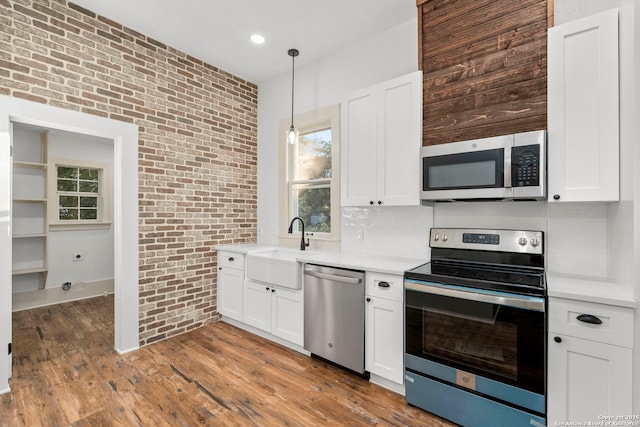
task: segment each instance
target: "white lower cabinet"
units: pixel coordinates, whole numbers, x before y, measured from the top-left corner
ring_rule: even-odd
[[[245,291],[244,322],[247,324],[271,333],[271,286],[247,280],[245,283]]]
[[[632,362],[633,310],[629,308],[556,298],[549,298],[549,313],[547,425],[552,426],[569,421],[580,422],[602,422],[605,416],[632,415]]]
[[[302,290],[289,290],[274,286],[246,280],[245,285],[244,316],[244,323],[262,330],[300,346],[304,345],[303,338],[303,305]]]
[[[217,306],[218,312],[222,315],[235,320],[243,321],[243,293],[244,271],[244,255],[222,251],[218,253],[218,275]]]
[[[403,355],[404,351],[403,342],[403,277],[399,276],[374,273],[367,272],[366,279],[365,342],[365,369],[375,375],[398,384],[403,384],[404,374]]]

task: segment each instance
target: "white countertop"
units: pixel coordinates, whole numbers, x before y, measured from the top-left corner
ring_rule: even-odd
[[[609,280],[605,278],[601,279],[581,278],[556,274],[547,274],[547,288],[549,297],[565,298],[582,301],[613,305],[632,308],[636,308],[637,304],[633,293],[635,289],[631,286]]]
[[[391,256],[358,254],[338,251],[323,251],[315,250],[297,251],[291,248],[286,248],[275,246],[252,244],[242,244],[238,245],[221,245],[215,246],[215,250],[247,254],[271,250],[276,248],[286,251],[296,252],[296,261],[303,263],[310,263],[333,266],[336,267],[361,270],[380,273],[400,275],[405,271],[425,263],[427,259],[404,258]]]
[[[227,251],[229,252],[245,254],[259,250],[268,249],[273,247],[270,246],[259,245],[255,243],[250,243],[248,244],[240,244],[220,245],[214,246],[214,249],[220,251]]]

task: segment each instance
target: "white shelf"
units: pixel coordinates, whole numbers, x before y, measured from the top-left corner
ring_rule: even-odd
[[[14,198],[13,200],[14,202],[31,203],[46,203],[47,201],[47,199],[41,198]]]
[[[40,238],[45,237],[48,235],[45,233],[35,233],[33,234],[15,234],[12,236],[14,240],[15,239],[21,239],[36,238]]]
[[[20,161],[14,161],[13,163],[14,167],[36,169],[43,169],[43,170],[47,168],[47,164],[45,163],[30,162]]]
[[[20,269],[14,269],[12,272],[13,275],[20,275],[36,273],[42,273],[47,271],[47,268],[43,266],[39,267],[36,267]]]
[[[13,288],[35,290],[44,288],[48,271],[47,252],[48,231],[47,226],[47,158],[48,135],[45,131],[39,138],[21,138],[14,142],[12,227],[12,260]]]

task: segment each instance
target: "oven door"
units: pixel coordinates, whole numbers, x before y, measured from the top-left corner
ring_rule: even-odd
[[[545,410],[545,356],[546,352],[545,303],[544,298],[475,289],[407,279],[405,283],[405,341],[406,349],[405,360],[407,370],[459,386],[496,399],[543,414]]]

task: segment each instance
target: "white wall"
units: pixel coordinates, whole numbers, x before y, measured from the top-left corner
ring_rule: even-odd
[[[68,281],[74,284],[81,282],[87,283],[114,278],[114,240],[113,225],[106,229],[62,231],[58,230],[49,230],[48,251],[49,270],[45,287],[50,288],[60,287],[63,283]],[[113,142],[111,141],[70,132],[52,131],[49,135],[49,144],[48,153],[50,158],[77,160],[107,164],[111,173],[106,179],[113,183],[113,159],[114,155]],[[83,261],[73,261],[73,254],[77,252],[82,253]],[[111,210],[114,204],[110,201]],[[113,212],[109,215],[113,219]]]
[[[48,271],[46,277],[45,288],[57,288],[67,281],[75,285],[80,282],[88,283],[114,279],[114,240],[113,227],[109,225],[108,229],[63,231],[50,229],[47,239]],[[100,138],[52,129],[48,133],[47,153],[49,158],[77,160],[107,164],[110,170],[109,183],[113,182],[113,160],[114,154],[113,141]],[[13,131],[14,148],[16,157],[46,162],[48,159],[40,159],[40,140],[44,129],[30,128],[16,124]],[[43,191],[46,172],[35,170],[31,180],[22,179],[13,181],[13,190],[15,195],[30,195],[34,197],[44,197]],[[29,275],[13,276],[12,293],[20,293],[40,289],[37,275]],[[14,214],[14,230],[21,224],[36,220],[47,214],[37,205],[26,205],[30,209],[40,209],[40,213],[30,218],[31,211],[25,211],[24,206]],[[83,255],[83,261],[73,261],[72,255],[79,252]],[[111,193],[109,205],[111,210],[109,217],[113,219],[113,202]],[[42,229],[47,226],[39,224],[32,229]],[[41,194],[33,194],[34,188],[39,190]],[[50,199],[56,195],[49,194]],[[28,216],[21,217],[23,213]]]
[[[319,61],[295,70],[295,110],[296,114],[339,103],[349,92],[418,70],[417,17],[385,32],[351,45]],[[258,242],[264,244],[278,244],[278,183],[279,153],[278,144],[284,143],[278,127],[281,119],[291,116],[291,75],[287,74],[259,84],[258,117]],[[348,251],[393,253],[399,256],[398,246],[406,251],[407,256],[420,256],[427,253],[427,240],[425,232],[403,233],[404,245],[399,245],[391,238],[396,232],[398,225],[409,224],[423,231],[431,226],[431,208],[425,207],[401,208],[384,208],[351,208],[342,210],[342,249]],[[358,235],[364,227],[363,239],[353,241],[350,237]],[[286,53],[282,51],[282,61],[291,61]],[[304,49],[300,49],[301,57],[305,54]],[[416,248],[420,250],[420,254],[414,253]]]

